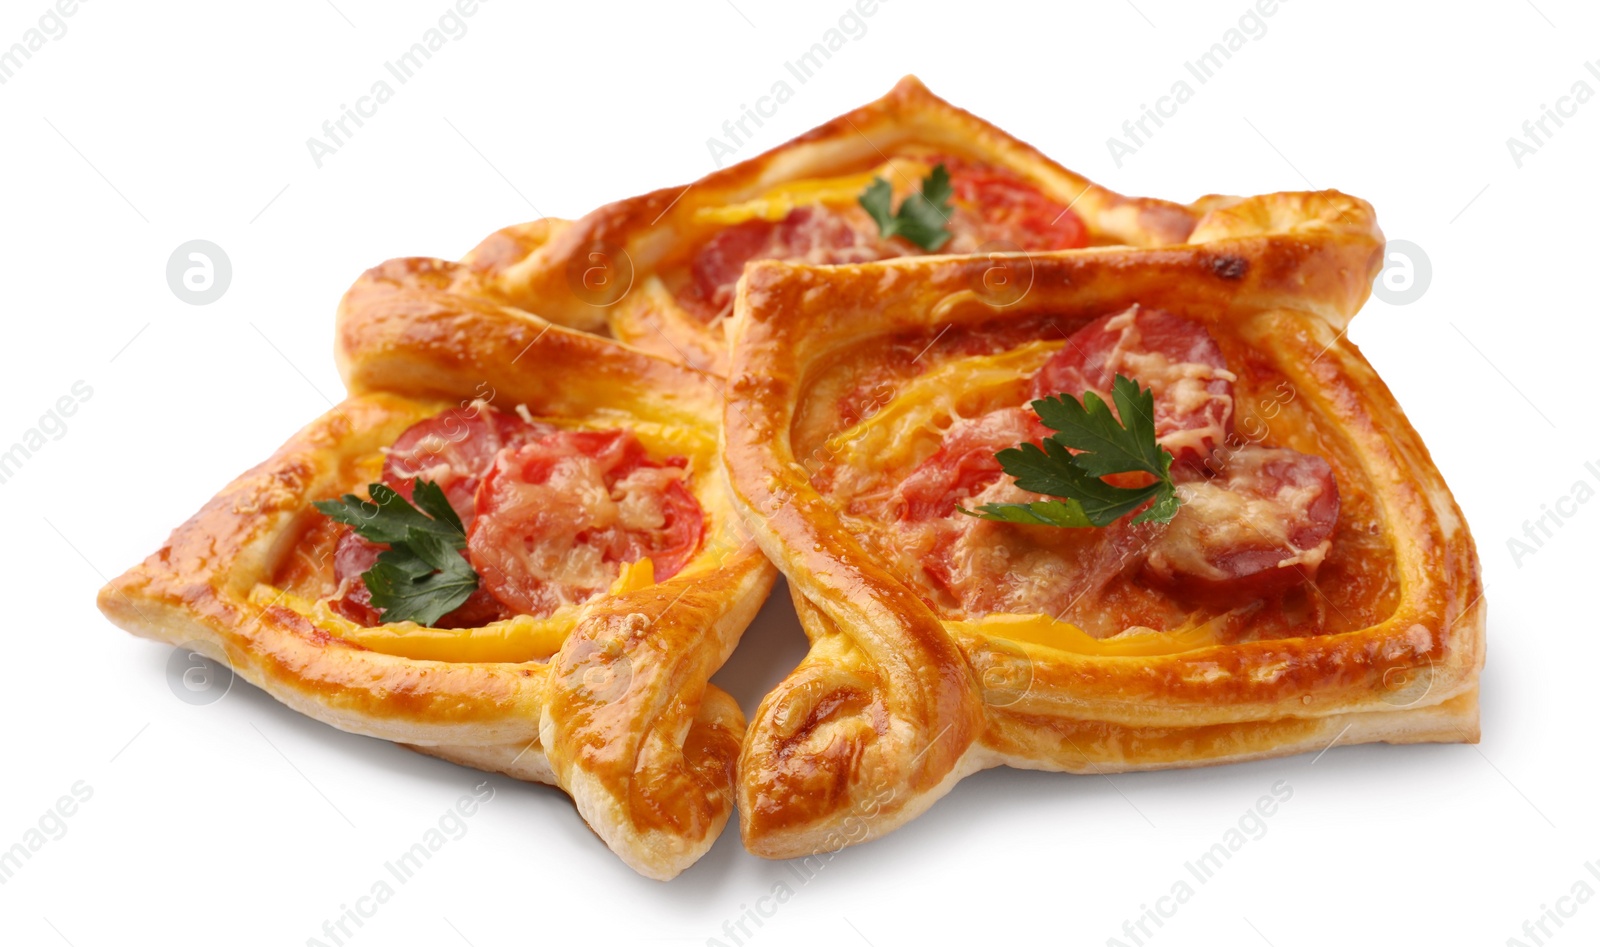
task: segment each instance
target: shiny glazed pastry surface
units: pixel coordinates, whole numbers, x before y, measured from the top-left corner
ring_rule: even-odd
[[[345,297],[338,320],[338,358],[352,394],[214,497],[152,556],[102,589],[99,606],[121,628],[213,656],[294,709],[345,730],[399,742],[455,762],[563,787],[601,838],[633,868],[653,878],[671,878],[708,850],[731,814],[733,769],[744,728],[744,716],[731,697],[706,682],[727,657],[769,590],[775,572],[746,536],[719,483],[716,456],[719,391],[707,376],[608,340],[558,326],[506,304],[490,286],[495,269],[478,258],[460,264],[424,259],[393,260],[366,273]],[[487,578],[482,584],[503,600],[471,619],[471,601],[434,628],[388,622],[350,604],[351,577],[337,575],[341,528],[309,504],[365,489],[381,478],[402,434],[442,418],[526,426],[536,448],[587,437],[632,444],[634,469],[670,475],[668,486],[699,512],[702,527],[657,581],[652,561],[627,550],[579,593],[535,608]],[[540,227],[521,234],[523,252],[540,244]]]
[[[576,221],[541,220],[497,231],[459,262],[399,258],[366,272],[339,306],[336,354],[351,396],[216,495],[156,552],[101,591],[100,608],[123,629],[215,656],[293,708],[345,730],[389,739],[458,763],[562,786],[600,837],[638,872],[669,879],[710,848],[738,800],[745,843],[762,856],[791,857],[865,841],[914,818],[968,772],[998,764],[1089,773],[1199,765],[1318,749],[1330,742],[1475,740],[1484,615],[1475,548],[1451,496],[1389,392],[1343,334],[1381,262],[1382,240],[1366,203],[1334,192],[1205,197],[1189,204],[1116,195],[907,79],[883,98],[703,180],[606,205]],[[1080,334],[1128,312],[1158,312],[1203,328],[1230,386],[1230,419],[1209,418],[1170,444],[1189,463],[1242,436],[1234,466],[1190,477],[1191,509],[1249,507],[1268,535],[1241,557],[1125,529],[1120,541],[961,521],[956,506],[1017,497],[991,468],[994,445],[1040,435],[1026,402],[1083,367],[1058,364]],[[615,481],[637,471],[657,489],[607,541],[571,541],[533,583],[495,581],[433,628],[381,621],[353,578],[375,557],[309,505],[381,480],[409,433],[447,416],[497,420],[493,459],[451,498],[466,520],[514,507],[547,483],[529,471],[573,443],[591,461],[629,437],[644,455],[590,474],[621,506],[632,493]],[[785,571],[812,652],[763,702],[750,729],[732,698],[708,683],[767,594],[776,572]],[[878,231],[856,199],[878,177],[900,202],[939,164],[952,174],[951,239],[934,254]],[[475,566],[490,571],[547,553],[517,523],[497,533],[479,525]],[[691,506],[702,519],[698,535],[663,528]],[[1216,519],[1190,522],[1190,537],[1217,535]],[[1299,517],[1274,535],[1273,508]]]
[[[1091,773],[1192,766],[1319,750],[1330,742],[1475,741],[1478,675],[1484,653],[1482,589],[1475,546],[1449,491],[1390,393],[1341,330],[1364,300],[1383,247],[1368,205],[1334,192],[1251,198],[1186,247],[1021,254],[987,259],[904,259],[828,269],[764,261],[747,270],[736,309],[723,458],[737,502],[763,548],[786,575],[812,646],[808,658],[765,699],[752,721],[739,766],[741,829],[753,852],[787,858],[875,837],[916,816],[966,774],[993,764]],[[1093,532],[971,521],[949,507],[996,498],[1011,478],[972,474],[983,453],[960,453],[969,434],[985,447],[1037,436],[1022,408],[1051,360],[1133,307],[1170,314],[1214,340],[1232,385],[1232,441],[1218,456],[1294,458],[1273,476],[1309,469],[1337,484],[1337,518],[1321,506],[1319,543],[1253,571],[1284,573],[1271,583],[1198,582],[1169,544],[1165,560],[1150,554],[1185,517],[1118,546],[1116,527]],[[969,553],[957,568],[919,529],[948,521]],[[930,511],[919,483],[932,465],[959,488]],[[1205,489],[1239,489],[1234,469],[1193,475]],[[1016,425],[987,442],[979,435],[1010,416]]]
[[[882,239],[857,200],[876,177],[891,184],[896,205],[938,164],[948,168],[954,192],[946,226],[952,238],[934,251],[941,255],[1047,251],[1111,246],[1145,248],[1201,242],[1242,227],[1262,232],[1285,232],[1304,223],[1293,203],[1210,195],[1187,204],[1118,194],[1064,167],[998,127],[937,97],[910,75],[883,97],[766,152],[691,182],[608,204],[569,224],[560,224],[544,248],[524,256],[516,251],[519,227],[494,235],[474,252],[481,265],[497,267],[495,283],[504,299],[559,323],[611,336],[666,358],[719,374],[726,373],[735,282],[749,263],[769,259],[815,264],[844,264],[928,254],[902,238]],[[502,266],[506,254],[520,259]]]

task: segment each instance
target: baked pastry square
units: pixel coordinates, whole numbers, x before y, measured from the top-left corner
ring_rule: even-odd
[[[1120,195],[1069,170],[993,125],[939,98],[911,76],[882,97],[756,157],[725,167],[696,181],[608,204],[563,228],[540,250],[505,268],[500,284],[512,302],[562,324],[611,335],[646,350],[718,373],[726,371],[727,329],[738,279],[747,263],[765,258],[816,264],[845,264],[911,255],[1047,251],[1109,245],[1149,247],[1186,243],[1195,232],[1211,229],[1236,199],[1212,196],[1188,204]],[[949,236],[888,235],[862,203],[879,179],[891,207],[925,190],[936,171],[944,173],[948,204],[932,212]],[[486,260],[516,242],[514,229],[481,249]]]
[[[759,705],[740,756],[739,807],[745,844],[762,857],[796,857],[877,837],[916,816],[967,774],[996,765],[1091,774],[1195,766],[1321,750],[1333,743],[1476,741],[1485,615],[1477,554],[1466,524],[1428,452],[1381,380],[1343,333],[1380,267],[1383,242],[1368,204],[1334,192],[1267,197],[1220,209],[1179,248],[1100,249],[976,258],[928,257],[824,268],[767,261],[750,266],[738,291],[723,459],[736,502],[765,552],[786,575],[811,646],[807,659]],[[1100,527],[1045,525],[1064,512],[1036,487],[1024,489],[1003,450],[1083,468],[1084,444],[1037,449],[1072,424],[1063,397],[1092,417],[1091,392],[1131,432],[1135,415],[1167,456],[1176,512],[1168,522],[1123,515]],[[1130,496],[1160,480],[1097,480]],[[1151,402],[1120,398],[1128,378]]]
[[[673,363],[508,307],[482,289],[498,271],[480,258],[478,266],[423,259],[394,260],[363,275],[341,307],[338,354],[351,396],[218,493],[153,555],[102,589],[99,606],[114,623],[135,634],[192,648],[219,660],[293,709],[346,731],[392,740],[458,763],[563,787],[591,827],[632,868],[655,879],[672,878],[708,850],[731,815],[733,769],[746,722],[732,697],[708,684],[769,592],[775,572],[745,535],[715,472],[720,389],[712,379]],[[391,610],[424,607],[448,568],[420,581],[410,572],[377,587],[370,579],[402,546],[389,547],[312,505],[347,495],[347,520],[380,513],[370,499],[403,497],[439,523],[444,502],[463,523],[453,535],[477,588],[425,614]],[[414,532],[402,533],[414,557],[390,567],[408,569],[432,551]],[[543,225],[508,243],[509,259],[540,243]]]

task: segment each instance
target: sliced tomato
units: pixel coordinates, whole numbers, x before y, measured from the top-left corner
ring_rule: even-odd
[[[691,259],[689,289],[679,297],[689,310],[707,322],[728,312],[745,265],[756,260],[775,259],[821,265],[867,262],[918,252],[918,247],[903,240],[882,240],[870,218],[854,207],[829,207],[818,204],[795,208],[779,221],[753,219],[729,226],[710,238]],[[974,249],[996,241],[1024,250],[1054,250],[1086,246],[1087,230],[1079,216],[1017,175],[986,164],[945,157],[940,159],[950,172],[954,211],[948,227]]]
[[[949,172],[954,204],[958,213],[951,223],[952,228],[969,234],[977,246],[992,242],[1008,243],[1024,251],[1042,251],[1079,248],[1088,245],[1087,227],[1071,209],[1047,196],[1037,187],[1011,172],[990,165],[949,157],[939,158]]]
[[[1176,516],[1156,537],[1146,557],[1145,573],[1159,583],[1194,592],[1259,592],[1290,585],[1313,577],[1330,547],[1339,512],[1339,492],[1330,466],[1323,458],[1288,449],[1248,445],[1230,453],[1216,455],[1220,469],[1213,478],[1178,485],[1182,503]]]
[[[698,298],[704,302],[713,316],[732,299],[732,290],[748,262],[760,258],[772,240],[776,226],[772,221],[753,219],[726,227],[709,240],[695,256],[691,264],[693,287]]]
[[[334,610],[353,621],[370,628],[383,622],[381,614],[371,603],[371,593],[360,577],[373,566],[387,546],[372,543],[345,526],[335,546],[334,577],[342,592],[330,603]],[[434,627],[463,628],[477,627],[508,617],[508,613],[481,584],[458,608],[440,618]]]
[[[501,453],[477,489],[476,516],[468,534],[468,555],[484,586],[501,603],[514,612],[543,617],[563,604],[582,602],[604,591],[615,579],[622,563],[652,558],[657,581],[678,573],[698,549],[705,525],[701,505],[684,486],[684,459],[651,460],[633,432],[617,430],[601,432],[556,431]]]
[[[422,478],[438,484],[465,525],[470,524],[474,511],[473,498],[478,485],[501,449],[521,445],[556,429],[549,424],[529,423],[516,415],[498,410],[480,401],[462,407],[452,408],[417,423],[406,429],[389,449],[382,473],[383,482],[410,500],[415,479]]]
[[[916,466],[896,488],[899,519],[913,521],[952,515],[958,503],[972,496],[1001,476],[1002,468],[995,455],[998,451],[1027,441],[1038,442],[1051,433],[1030,409],[1009,407],[970,419],[960,419],[952,424],[938,450]]]
[[[333,609],[362,625],[371,626],[381,622],[381,617],[370,601],[370,592],[359,576],[374,565],[384,547],[364,540],[348,527],[343,527],[336,544],[334,559],[334,577],[341,591],[332,603]]]
[[[814,205],[796,208],[780,221],[750,220],[729,226],[714,236],[696,253],[691,264],[692,285],[688,298],[691,310],[708,321],[729,311],[738,281],[747,262],[770,259],[819,264],[866,262],[897,255],[899,251],[878,238],[871,230],[857,229],[860,222],[852,212]]]
[[[1120,373],[1154,392],[1156,438],[1172,453],[1177,464],[1198,473],[1213,450],[1224,443],[1233,428],[1233,377],[1215,340],[1201,324],[1161,310],[1138,306],[1098,319],[1070,336],[1065,346],[1040,368],[1033,382],[1034,398],[1065,394],[1078,398],[1092,390],[1110,405],[1113,377]]]

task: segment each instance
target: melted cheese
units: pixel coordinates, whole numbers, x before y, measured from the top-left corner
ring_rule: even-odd
[[[999,613],[988,615],[976,620],[945,622],[951,630],[1040,646],[1070,653],[1104,657],[1123,656],[1129,657],[1174,654],[1218,644],[1216,627],[1221,617],[1200,623],[1189,622],[1166,633],[1144,628],[1135,628],[1105,639],[1095,638],[1074,624],[1057,620],[1047,615]]]
[[[885,523],[879,520],[867,531],[868,541],[902,576],[919,576],[937,556],[945,568],[937,580],[954,597],[953,614],[1004,620],[1008,613],[1058,612],[1120,571],[1129,552],[1124,541],[1110,542],[1097,531],[1062,530],[1045,546],[1005,525],[955,513],[943,518]],[[933,454],[953,427],[984,427],[995,413],[1021,412],[1034,374],[1063,343],[1037,340],[998,354],[956,358],[900,385],[898,395],[881,410],[828,442],[833,493],[843,499],[883,492],[883,477],[902,473]],[[1022,502],[1038,498],[1016,487],[1009,477],[999,477],[965,502],[970,507],[986,502]],[[1072,627],[1084,640],[1078,647],[1088,649],[1096,638],[1074,625],[1062,622],[1049,626],[1056,631]],[[1004,446],[1015,444],[1017,435],[1007,432]],[[1123,629],[1094,629],[1102,635]]]
[[[664,492],[670,482],[682,479],[683,471],[672,467],[642,467],[617,480],[611,490],[621,497],[615,501],[616,521],[621,528],[632,531],[659,530],[665,525]]]
[[[623,413],[597,412],[581,425],[558,419],[540,419],[570,430],[605,430],[625,427],[635,434],[651,456],[659,458],[677,455],[688,458],[690,472],[715,470],[717,454],[717,435],[702,429],[639,420],[632,415]]]
[[[892,182],[920,181],[929,174],[930,166],[924,162],[906,158],[894,158],[868,172],[844,176],[805,179],[783,183],[769,189],[756,198],[736,204],[699,208],[694,215],[694,223],[728,225],[755,219],[775,222],[783,219],[796,208],[816,204],[828,206],[854,206],[862,192],[878,177]]]
[[[954,513],[947,517],[887,523],[867,517],[868,543],[903,576],[920,576],[936,560],[939,570],[922,579],[937,598],[947,593],[954,600],[944,608],[951,629],[998,637],[1075,653],[1109,656],[1178,653],[1219,643],[1221,628],[1239,618],[1231,613],[1206,620],[1199,614],[1165,631],[1111,624],[1089,628],[1053,618],[1079,604],[1094,615],[1098,591],[1148,547],[1148,536],[1133,530],[1051,532],[1043,535]],[[827,442],[832,492],[841,499],[884,495],[883,478],[914,467],[948,441],[949,431],[984,425],[993,414],[1025,400],[1031,377],[1061,344],[1040,341],[997,354],[953,359],[899,385],[898,395],[876,413]],[[1282,491],[1269,498],[1207,484],[1182,485],[1188,516],[1229,535],[1211,537],[1228,545],[1280,545],[1310,562],[1326,552],[1326,545],[1302,552],[1287,545],[1287,536],[1262,536],[1261,530],[1286,532],[1283,504],[1300,509],[1316,499],[1317,489],[1272,484]],[[1002,476],[965,500],[968,507],[987,502],[1025,502],[1036,497]],[[1259,458],[1247,453],[1233,474],[1259,492],[1265,492],[1264,473],[1245,463]],[[1197,364],[1209,376],[1216,370]]]
[[[1184,518],[1166,531],[1160,551],[1173,572],[1224,581],[1229,575],[1209,562],[1208,554],[1217,549],[1289,545],[1288,528],[1283,516],[1283,505],[1275,498],[1249,495],[1208,482],[1178,485],[1176,491],[1181,502],[1180,513]]]
[[[581,605],[563,605],[545,619],[521,615],[478,628],[439,629],[406,622],[365,627],[332,610],[330,603],[343,589],[326,599],[313,602],[271,586],[258,585],[250,598],[260,608],[274,603],[285,605],[335,635],[377,652],[415,659],[464,662],[520,662],[546,659],[556,653],[588,608],[608,597],[630,593],[655,584],[653,561],[645,559],[623,565],[605,593]],[[523,421],[549,423],[566,429],[603,430],[625,427],[633,431],[652,456],[687,456],[690,472],[712,470],[716,449],[715,436],[697,428],[643,421],[630,414],[602,410],[580,422],[560,418],[536,417],[521,403],[514,408]],[[374,453],[368,481],[376,479],[388,447]],[[628,515],[648,515],[640,509]]]
[[[1137,304],[1106,321],[1104,329],[1120,333],[1117,343],[1107,355],[1105,365],[1108,371],[1128,376],[1153,389],[1159,402],[1166,401],[1177,414],[1191,414],[1201,410],[1214,398],[1206,385],[1215,380],[1237,382],[1237,376],[1231,371],[1200,362],[1178,362],[1161,352],[1143,348],[1143,339],[1136,318],[1141,308]],[[1215,424],[1160,432],[1160,444],[1175,454],[1187,449],[1203,455],[1212,447],[1225,442],[1225,429]]]
[[[916,463],[935,450],[953,419],[973,418],[1003,404],[1012,405],[1026,398],[1026,386],[1040,367],[1063,344],[1058,342],[1034,341],[998,354],[954,359],[904,383],[899,394],[883,408],[827,442],[829,453],[839,457],[842,464],[854,465],[857,460],[869,460],[867,467],[891,469]]]
[[[262,608],[275,603],[288,607],[341,638],[380,653],[415,659],[460,662],[520,662],[545,660],[555,654],[584,615],[587,606],[563,605],[547,618],[517,616],[476,628],[442,629],[405,622],[366,627],[349,620],[332,609],[327,598],[313,602],[264,584],[253,589],[250,602]],[[647,588],[655,583],[653,562],[647,558],[624,565],[606,595],[615,596]]]
[[[1284,550],[1285,555],[1276,564],[1279,569],[1298,565],[1314,573],[1332,547],[1329,537],[1305,549],[1295,545],[1291,537],[1291,524],[1307,522],[1312,505],[1324,494],[1322,486],[1309,478],[1301,482],[1268,478],[1264,467],[1273,450],[1251,446],[1232,453],[1225,468],[1225,479],[1178,484],[1177,492],[1182,504],[1177,515],[1162,535],[1151,555],[1153,564],[1162,571],[1218,581],[1230,579],[1229,573],[1212,563],[1211,558],[1218,550],[1263,548]]]

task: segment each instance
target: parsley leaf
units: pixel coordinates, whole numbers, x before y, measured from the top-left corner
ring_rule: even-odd
[[[469,563],[457,551],[449,550],[445,569],[433,572],[433,563],[392,549],[381,554],[376,564],[362,576],[370,591],[372,606],[380,609],[384,622],[413,621],[430,626],[461,605],[478,587],[479,578]]]
[[[1086,391],[1081,401],[1065,394],[1033,401],[1032,406],[1044,424],[1055,432],[1040,445],[1026,443],[999,451],[995,456],[1021,489],[1058,498],[1021,504],[984,504],[976,512],[957,507],[969,515],[1004,522],[1065,527],[1105,527],[1154,499],[1151,505],[1132,522],[1170,522],[1180,505],[1171,475],[1172,455],[1159,444],[1154,431],[1154,392],[1119,374],[1114,378],[1112,394],[1116,415],[1099,395]],[[1102,479],[1106,475],[1142,471],[1156,478],[1152,484],[1133,488],[1113,486]]]
[[[921,183],[921,191],[907,196],[897,212],[892,212],[892,186],[885,179],[876,177],[857,199],[878,225],[881,237],[885,239],[899,236],[928,251],[936,251],[953,236],[945,227],[951,211],[948,201],[953,193],[945,165],[941,163]]]
[[[461,553],[466,543],[463,524],[436,483],[417,479],[413,491],[415,506],[391,488],[378,482],[368,486],[370,501],[348,494],[337,500],[317,501],[312,505],[335,521],[348,525],[367,541],[390,546],[361,577],[371,593],[371,600],[385,622],[411,621],[430,626],[462,604],[478,586],[479,576]]]

